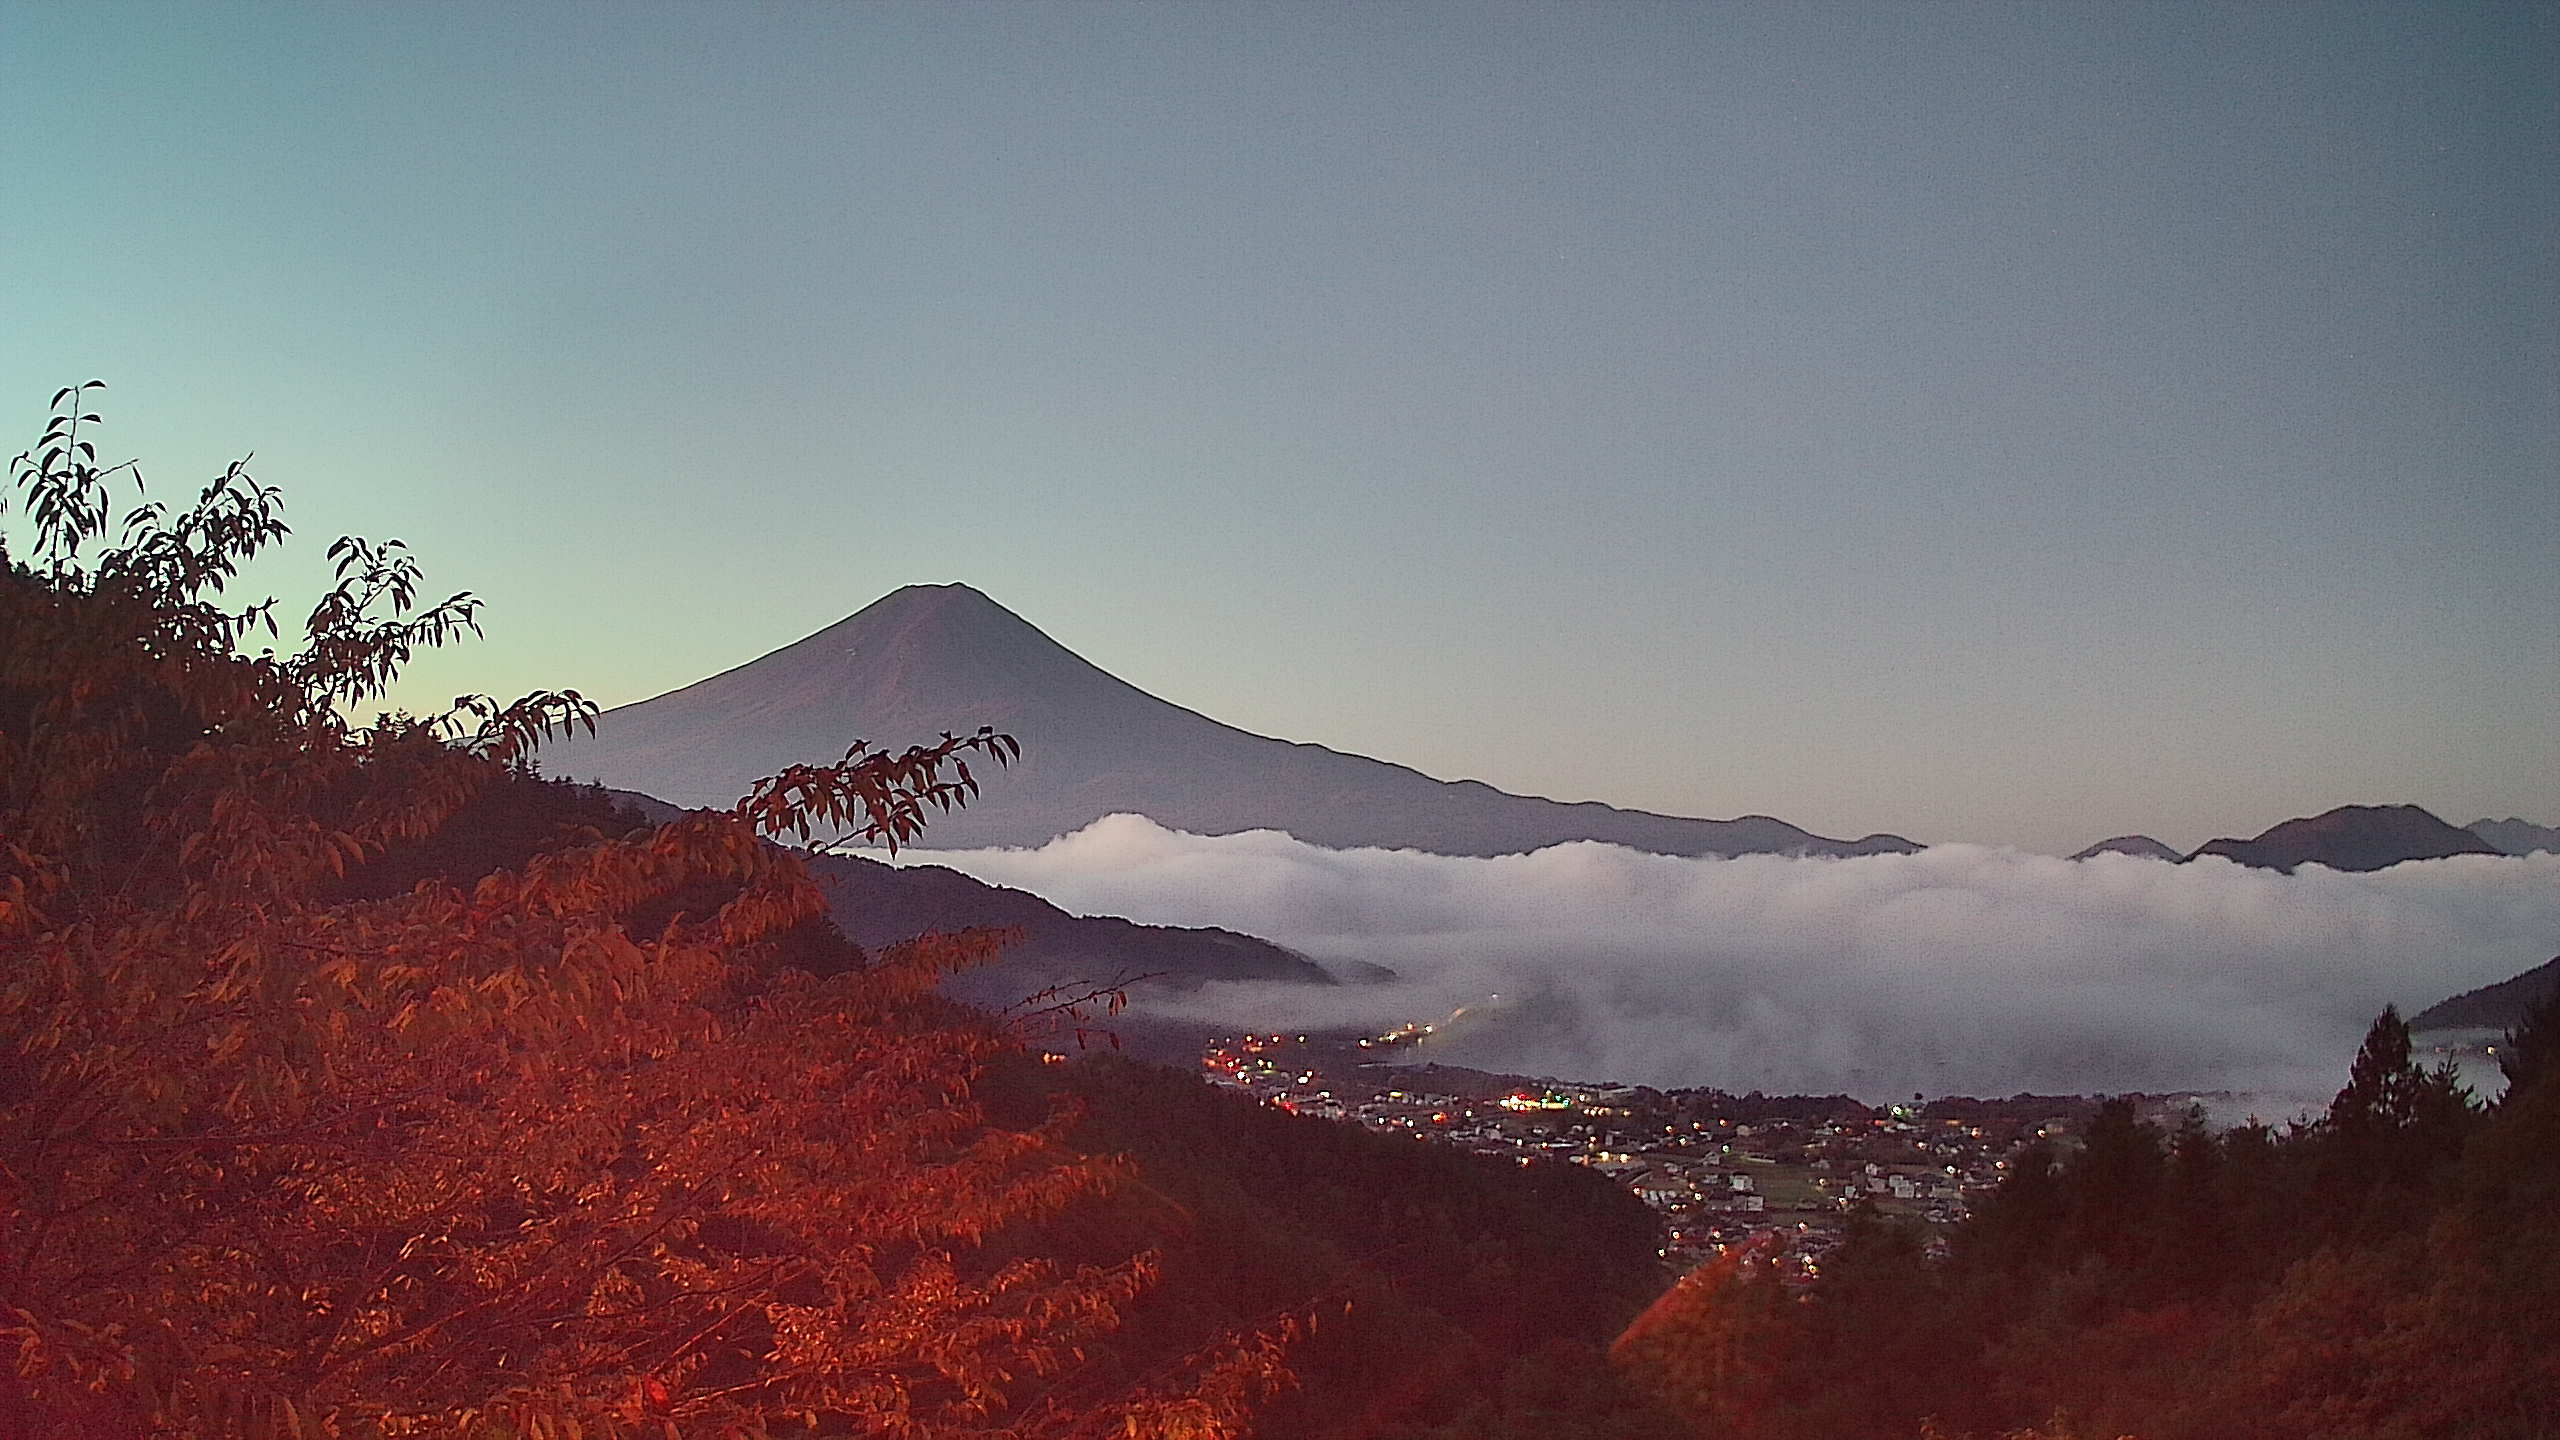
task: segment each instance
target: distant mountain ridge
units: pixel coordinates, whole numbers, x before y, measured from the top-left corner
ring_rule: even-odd
[[[1337,978],[1308,959],[1269,941],[1223,929],[1148,925],[1113,916],[1075,916],[1036,896],[934,865],[895,866],[862,857],[819,854],[804,857],[828,897],[832,919],[847,938],[871,953],[920,936],[983,927],[1012,928],[1022,933],[992,964],[951,977],[939,988],[954,997],[1002,1008],[1055,983],[1130,984],[1135,989],[1191,990],[1208,981],[1257,980],[1332,985]],[[611,801],[654,825],[680,818],[686,811],[639,791],[605,791]],[[1354,979],[1387,979],[1393,972],[1371,965],[1348,970]]]
[[[2412,1030],[2468,1028],[2513,1028],[2521,1023],[2528,1006],[2560,994],[2560,955],[2551,960],[2506,980],[2451,997],[2411,1016],[2408,1023]]]
[[[2182,861],[2185,857],[2179,851],[2148,835],[2135,834],[2114,837],[2098,842],[2068,857],[2073,860],[2085,860],[2103,854],[2118,854],[2174,862]]]
[[[2505,820],[2481,819],[2465,827],[2503,853],[2519,856],[2543,851],[2560,852],[2560,827],[2542,826],[2511,817]]]
[[[2305,863],[2342,871],[2373,871],[2408,861],[2471,854],[2497,855],[2503,852],[2473,832],[2448,823],[2417,805],[2346,805],[2312,817],[2285,821],[2249,839],[2224,838],[2210,841],[2187,858],[2191,860],[2214,854],[2242,864],[2289,873]]]
[[[1145,693],[1092,665],[973,587],[905,586],[840,622],[737,668],[601,716],[598,731],[546,750],[546,771],[645,793],[682,806],[728,806],[755,780],[797,762],[833,760],[857,738],[898,746],[988,724],[1023,741],[1023,756],[965,809],[931,819],[935,847],[1036,846],[1114,812],[1140,813],[1168,827],[1208,835],[1277,828],[1317,846],[1411,848],[1452,855],[1507,855],[1582,839],[1673,855],[1910,853],[1920,847],[1896,835],[1833,840],[1766,816],[1705,820],[1511,794],[1474,780],[1446,781],[1369,757],[1251,734]]]
[[[807,861],[827,892],[834,919],[849,938],[871,952],[923,935],[980,927],[1017,928],[1022,936],[987,967],[954,975],[940,988],[957,997],[1002,1007],[1051,985],[1077,983],[1125,984],[1145,978],[1149,986],[1186,991],[1209,981],[1281,981],[1332,986],[1334,978],[1307,958],[1269,941],[1223,929],[1147,925],[1115,917],[1077,917],[1030,893],[992,884],[941,866],[896,866],[857,856],[819,855]]]

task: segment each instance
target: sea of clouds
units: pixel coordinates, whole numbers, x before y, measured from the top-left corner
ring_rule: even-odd
[[[1153,1009],[1245,1027],[1386,1026],[1468,1013],[1432,1036],[1427,1058],[1506,1071],[1655,1085],[1860,1095],[2231,1091],[2258,1098],[2271,1117],[2323,1102],[2340,1084],[2363,1031],[2386,1002],[2410,1012],[2457,992],[2506,978],[2560,952],[2560,855],[2450,858],[2357,875],[2310,867],[2289,876],[2214,859],[2183,865],[2111,855],[2080,862],[1963,844],[1861,859],[1675,859],[1587,841],[1498,859],[1316,847],[1271,830],[1205,838],[1118,814],[1038,848],[901,854],[1038,894],[1073,912],[1242,931],[1283,943],[1346,974],[1383,965],[1395,978],[1330,988],[1269,984],[1215,985]]]

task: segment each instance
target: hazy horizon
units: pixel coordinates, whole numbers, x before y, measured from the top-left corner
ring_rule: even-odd
[[[2283,822],[2313,816],[2344,805],[2390,805],[2415,803],[2402,800],[2357,800],[2351,799],[2323,805],[2315,809],[2306,809],[2295,814],[2282,815],[2246,829],[2199,837],[2187,843],[2172,845],[2182,853],[2192,853],[2209,840],[2229,838],[2234,839],[2250,839]],[[573,758],[564,760],[563,755],[574,756],[578,750],[578,742],[573,741],[554,745],[542,758],[547,772],[566,778],[582,780],[595,780],[611,785],[626,784],[625,778],[609,774],[597,774],[593,772],[592,763],[582,764]],[[2066,857],[2106,841],[2127,838],[2139,832],[2110,831],[2103,834],[2092,834],[2077,842],[2046,848],[2002,842],[1992,848],[2010,848],[2033,854],[2043,854]],[[2430,807],[2421,806],[2449,824],[2457,826],[2467,826],[2486,820],[2503,821],[2517,818],[2531,824],[2547,826],[2544,821],[2534,816],[2519,816],[2511,814],[2483,814],[2464,817],[2445,813]],[[1003,797],[1001,787],[1008,783],[1009,770],[998,770],[989,774],[988,783],[999,788],[984,794],[981,803],[1001,803]],[[670,800],[683,805],[718,804],[724,801],[701,795],[679,795],[671,793],[652,796],[661,800]],[[756,656],[741,660],[738,664],[701,679],[705,681],[722,678],[730,671],[746,669],[766,656]],[[1945,840],[1905,834],[1904,838],[1914,839],[1924,846],[1952,844],[1977,844],[1982,842]],[[931,590],[954,584],[975,590],[983,596],[985,591],[964,582],[943,582],[939,585],[927,582],[914,588]],[[1438,775],[1431,778],[1447,781],[1478,779],[1483,777],[1463,775]],[[1825,838],[1852,841],[1864,838],[1861,834],[1845,832]],[[1195,708],[1182,705],[1178,699],[1159,695],[1153,698],[1188,709]],[[1405,763],[1392,756],[1374,755],[1367,758],[1383,760],[1398,764]],[[1296,743],[1322,743],[1297,741],[1288,736],[1264,736],[1267,738]],[[966,717],[955,717],[951,724],[965,725]],[[1632,804],[1622,807],[1640,810],[1649,808],[1641,804]],[[643,697],[631,703],[636,705],[658,697]],[[1004,604],[999,597],[986,596],[1000,607]],[[1224,723],[1223,718],[1211,713],[1206,718]],[[817,745],[817,749],[827,750],[831,756],[835,752],[826,745]],[[1727,819],[1736,818],[1731,816],[1694,817],[1696,818]],[[2158,835],[2151,835],[2152,839],[2167,839]],[[1037,744],[1039,738],[1035,733],[1032,743]],[[1329,748],[1344,749],[1349,747],[1334,746]],[[1782,820],[1789,817],[1780,815],[1775,817]],[[928,834],[927,843],[931,843],[932,836]],[[868,737],[871,731],[865,730],[863,734]],[[647,785],[639,785],[644,792]],[[1017,617],[1028,621],[1030,617]],[[813,637],[796,637],[803,640]]]
[[[1,162],[26,179],[25,220],[0,236],[0,419],[32,443],[55,387],[103,376],[106,458],[139,457],[157,498],[187,495],[237,455],[285,494],[297,541],[244,588],[307,600],[337,533],[407,539],[435,590],[485,596],[489,639],[419,660],[394,702],[571,686],[610,706],[658,695],[797,640],[907,582],[967,580],[1130,684],[1238,727],[1561,800],[2060,852],[2128,832],[2187,848],[2346,803],[2419,803],[2446,821],[2560,813],[2560,12],[2541,4],[1029,6],[103,5],[0,11]]]

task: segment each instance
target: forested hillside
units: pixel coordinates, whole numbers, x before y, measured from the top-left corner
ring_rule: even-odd
[[[2546,1005],[2501,1049],[2511,1088],[2483,1113],[2452,1078],[2412,1062],[2405,1024],[2388,1010],[2373,1026],[2346,1085],[2318,1123],[2279,1135],[2257,1125],[2214,1135],[2195,1125],[2164,1135],[2111,1100],[2073,1153],[2028,1150],[1991,1203],[1955,1232],[1947,1256],[1933,1261],[1917,1233],[1865,1216],[1805,1292],[1789,1291],[1749,1254],[1737,1253],[1685,1279],[1617,1342],[1623,1370],[1708,1434],[1752,1440],[1824,1436],[2006,1436],[2034,1426],[2051,1436],[2295,1440],[2524,1440],[2560,1433],[2560,1050],[2560,1013]]]
[[[1579,1165],[1515,1162],[1279,1111],[1185,1074],[1101,1053],[1074,1065],[1029,1067],[1002,1090],[1027,1116],[1070,1096],[1085,1109],[1070,1143],[1134,1160],[1141,1179],[1100,1206],[1046,1227],[1041,1243],[1101,1255],[1155,1236],[1163,1283],[1122,1334],[1095,1348],[1095,1384],[1114,1370],[1104,1351],[1151,1354],[1184,1332],[1256,1330],[1280,1314],[1304,1314],[1310,1323],[1288,1354],[1298,1383],[1266,1406],[1257,1434],[1301,1440],[1455,1440],[1674,1436],[1683,1432],[1608,1369],[1606,1344],[1664,1285],[1656,1217],[1624,1188]]]

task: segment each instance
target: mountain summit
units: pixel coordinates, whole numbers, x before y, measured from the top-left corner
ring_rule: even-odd
[[[2501,852],[2469,830],[2455,827],[2414,804],[2374,806],[2346,805],[2315,816],[2285,821],[2250,839],[2222,838],[2208,842],[2189,857],[2221,856],[2246,865],[2289,873],[2302,864],[2318,864],[2340,871],[2374,871],[2410,860]]]
[[[1765,816],[1711,821],[1510,794],[1473,780],[1448,782],[1368,757],[1251,734],[1150,695],[1090,664],[975,588],[951,584],[907,586],[809,637],[690,686],[605,713],[596,732],[545,751],[548,772],[644,792],[684,806],[727,806],[756,779],[793,763],[832,761],[858,738],[896,747],[987,724],[1022,741],[1021,761],[990,776],[977,802],[932,820],[927,836],[938,849],[1040,844],[1115,812],[1141,813],[1168,827],[1209,835],[1272,827],[1321,846],[1412,848],[1462,856],[1515,853],[1580,839],[1678,855],[1898,853],[1918,848],[1895,835],[1833,841]]]
[[[2102,854],[2117,854],[2177,863],[2186,858],[2174,849],[2149,835],[2133,834],[2113,837],[2096,843],[2068,857],[2073,860],[2087,860]]]

